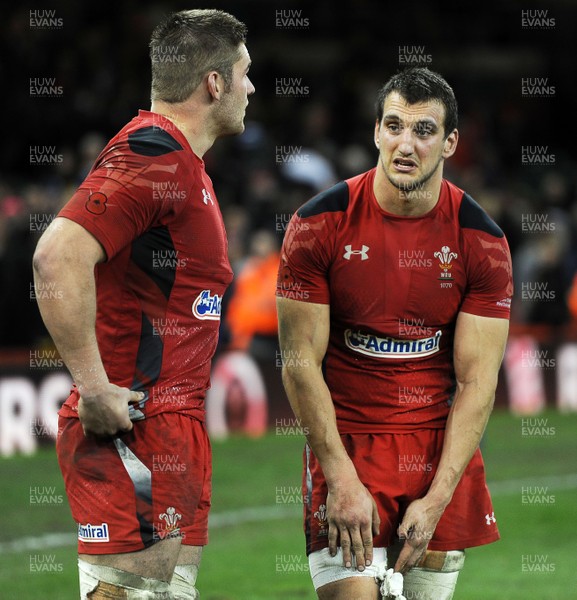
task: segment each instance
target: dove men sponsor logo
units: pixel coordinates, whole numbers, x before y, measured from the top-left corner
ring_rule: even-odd
[[[192,312],[199,320],[220,320],[221,313],[222,297],[217,294],[212,294],[210,290],[203,290],[195,300],[192,306]]]
[[[380,337],[376,335],[364,333],[347,329],[344,334],[346,346],[356,352],[376,358],[390,358],[394,359],[403,358],[417,358],[427,356],[436,353],[439,349],[442,332],[439,329],[433,336],[419,339],[409,340],[402,340],[389,337]]]

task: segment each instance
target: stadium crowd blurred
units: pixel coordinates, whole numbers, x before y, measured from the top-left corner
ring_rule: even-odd
[[[408,7],[398,9],[393,27],[378,17],[382,4],[372,0],[340,5],[324,0],[314,3],[246,1],[209,3],[243,19],[249,27],[248,45],[253,61],[251,78],[257,89],[247,110],[246,131],[241,137],[218,141],[204,158],[219,198],[228,231],[231,262],[238,277],[226,300],[222,347],[247,348],[261,337],[265,340],[275,335],[274,287],[279,248],[291,213],[312,195],[338,181],[373,167],[377,155],[373,145],[374,101],[379,84],[401,67],[418,63],[440,71],[454,87],[460,107],[460,148],[444,169],[447,178],[469,192],[504,229],[512,249],[517,293],[512,316],[514,323],[542,323],[562,327],[577,319],[577,235],[576,170],[569,157],[572,71],[562,3],[551,11],[556,23],[553,29],[523,27],[520,8],[503,3],[485,5],[472,17],[465,3],[442,9],[422,4],[416,22]],[[149,64],[147,45],[150,32],[165,11],[194,6],[189,3],[129,2],[117,2],[113,12],[98,4],[63,1],[50,6],[59,22],[50,27],[31,26],[28,6],[4,15],[0,45],[4,57],[0,72],[10,91],[9,112],[5,111],[0,180],[0,347],[29,347],[47,337],[31,294],[31,257],[39,235],[82,180],[107,140],[141,109],[149,109]],[[534,98],[522,96],[522,77],[547,77],[550,91]],[[44,98],[31,95],[32,78],[49,78],[55,90]],[[546,292],[524,302],[519,293],[523,285]]]

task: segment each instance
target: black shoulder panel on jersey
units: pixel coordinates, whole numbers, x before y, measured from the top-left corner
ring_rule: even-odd
[[[139,129],[128,136],[128,141],[130,149],[136,154],[147,156],[159,156],[184,149],[168,132],[158,127],[152,126]]]
[[[298,216],[302,218],[309,217],[327,212],[337,212],[346,210],[349,202],[349,188],[345,181],[341,181],[332,187],[316,195],[302,206],[297,212]]]
[[[502,238],[504,234],[497,224],[491,219],[480,205],[468,194],[464,192],[459,211],[459,223],[462,228],[474,229],[483,231],[495,237]]]

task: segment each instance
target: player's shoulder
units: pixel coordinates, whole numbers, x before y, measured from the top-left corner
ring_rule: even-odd
[[[297,210],[297,216],[301,218],[308,218],[328,213],[341,213],[347,210],[349,203],[349,189],[345,180],[340,182],[316,195],[308,201]]]
[[[170,160],[177,160],[186,153],[181,152],[185,149],[181,132],[167,119],[145,111],[140,111],[139,115],[126,124],[108,144],[103,153],[107,160],[123,156],[130,156],[138,162],[148,162],[152,159],[157,160],[161,157],[170,155]]]
[[[459,226],[462,230],[474,230],[478,232],[483,232],[491,237],[500,238],[504,238],[504,233],[497,224],[471,195],[453,184],[445,180],[449,194],[453,200],[456,210],[456,215]]]
[[[458,217],[461,228],[466,229],[471,229],[484,232],[496,238],[504,238],[504,232],[487,213],[468,193],[464,192],[459,209]]]
[[[202,161],[193,159],[194,154],[186,149],[182,134],[178,135],[170,130],[152,123],[149,119],[144,119],[137,117],[128,123],[111,139],[95,161],[91,172],[103,169],[114,169],[129,173],[138,173],[141,178],[148,179],[152,177],[167,176],[175,172],[177,165],[182,165],[181,173],[194,176]],[[170,170],[166,170],[165,166],[170,166]]]
[[[155,125],[141,126],[133,131],[127,133],[127,143],[131,151],[135,154],[148,157],[157,157],[183,150],[183,145],[168,131]]]
[[[375,168],[371,170],[339,182],[326,190],[319,193],[297,210],[297,216],[301,218],[307,218],[316,216],[333,214],[337,219],[348,212],[354,211],[364,193],[366,186],[370,184],[374,175]]]

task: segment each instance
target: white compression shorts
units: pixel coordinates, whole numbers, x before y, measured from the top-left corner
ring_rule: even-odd
[[[354,556],[352,559],[352,568],[347,568],[343,566],[343,562],[342,549],[338,547],[337,554],[332,558],[327,548],[309,554],[309,567],[311,576],[315,590],[324,585],[333,582],[352,577],[377,577],[381,569],[386,569],[387,561],[386,548],[373,548],[373,560],[371,565],[367,567],[361,572],[356,569],[356,562]]]

